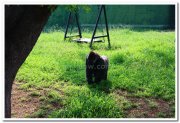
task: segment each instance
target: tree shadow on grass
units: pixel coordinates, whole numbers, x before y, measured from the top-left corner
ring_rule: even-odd
[[[112,87],[112,82],[109,80],[104,80],[98,83],[95,83],[91,85],[88,85],[88,87],[91,91],[95,91],[94,90],[106,93],[110,93],[110,91]]]

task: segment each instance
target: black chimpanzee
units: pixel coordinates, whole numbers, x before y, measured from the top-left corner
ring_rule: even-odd
[[[107,80],[108,64],[108,58],[105,56],[101,56],[98,54],[92,51],[91,51],[87,57],[86,60],[86,78],[89,84],[100,82],[102,80]]]

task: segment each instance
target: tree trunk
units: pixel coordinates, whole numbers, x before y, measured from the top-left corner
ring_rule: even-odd
[[[18,70],[25,60],[31,51],[37,40],[43,28],[49,17],[51,12],[51,8],[54,7],[55,9],[55,6],[34,5],[5,5],[5,118],[10,118],[11,116],[11,95],[12,85]]]

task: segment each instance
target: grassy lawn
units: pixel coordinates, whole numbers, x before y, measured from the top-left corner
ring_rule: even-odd
[[[107,39],[104,43],[93,43],[94,51],[102,55],[106,55],[109,59],[110,63],[108,74],[108,81],[102,81],[100,84],[88,85],[85,76],[85,60],[86,56],[90,51],[89,44],[84,44],[67,41],[63,41],[64,32],[60,31],[55,31],[41,34],[36,45],[18,72],[15,83],[19,85],[18,88],[22,91],[29,93],[28,98],[35,98],[39,100],[40,105],[35,112],[29,114],[25,117],[47,117],[51,118],[58,117],[69,118],[73,117],[96,118],[108,118],[112,117],[116,118],[135,117],[174,117],[175,113],[175,31],[160,30],[116,29],[110,29],[110,35],[112,48],[108,49]],[[82,36],[91,37],[91,32],[86,31]],[[23,98],[22,102],[27,99]]]

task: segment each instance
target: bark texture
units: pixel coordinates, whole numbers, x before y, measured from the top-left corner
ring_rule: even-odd
[[[41,32],[51,13],[51,6],[37,5],[5,5],[5,118],[10,118],[11,116],[11,95],[12,85],[18,70],[25,60],[31,51],[35,44]]]

